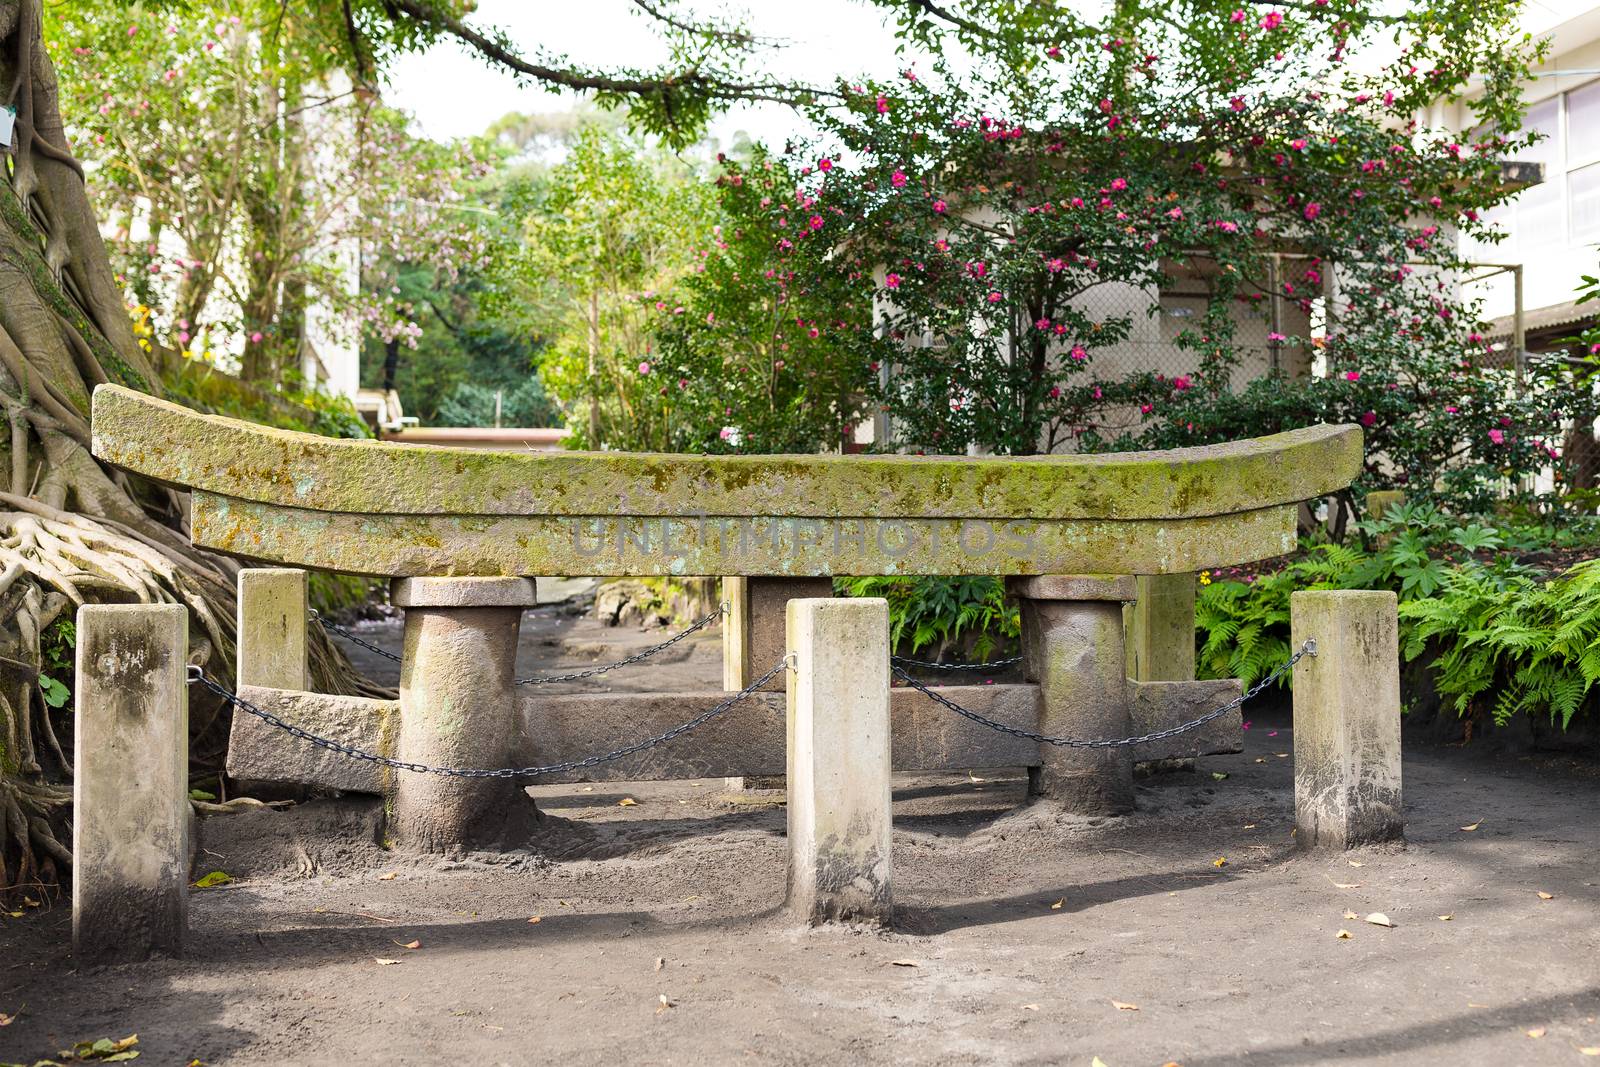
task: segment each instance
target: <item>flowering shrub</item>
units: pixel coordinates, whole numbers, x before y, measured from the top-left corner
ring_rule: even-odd
[[[889,354],[888,346],[872,336],[870,295],[848,269],[812,253],[834,239],[839,226],[822,213],[795,173],[762,152],[746,166],[722,158],[718,178],[719,220],[694,269],[674,292],[649,301],[658,316],[662,391],[676,394],[682,412],[673,447],[703,452],[804,453],[835,448],[863,414],[872,353]]]
[[[807,208],[786,218],[797,278],[842,272],[875,301],[878,327],[901,348],[877,397],[893,417],[900,446],[954,453],[973,446],[1009,454],[1199,443],[1329,420],[1361,423],[1373,443],[1367,486],[1398,484],[1465,509],[1485,506],[1491,486],[1510,485],[1550,460],[1565,400],[1562,391],[1513,381],[1454,285],[1458,231],[1482,235],[1481,212],[1509,195],[1499,165],[1524,145],[1514,76],[1538,51],[1512,34],[1513,4],[1439,0],[1390,16],[1364,4],[1322,2],[1278,10],[1172,7],[1185,32],[1170,33],[1158,10],[1128,23],[1097,23],[1053,7],[963,24],[931,15],[910,34],[934,45],[954,34],[977,53],[976,62],[905,71],[897,81],[843,86],[848,106],[817,112],[828,147],[792,151]],[[1135,311],[1096,312],[1098,289],[1126,308],[1179,282],[1205,302],[1173,340],[1191,368],[1174,376],[1119,373],[1097,357],[1132,334]],[[1275,331],[1268,342],[1281,351],[1312,353],[1325,376],[1234,389],[1243,326],[1278,302],[1319,325],[1315,337]],[[1417,122],[1424,105],[1460,93],[1479,78],[1486,89],[1469,104],[1481,133],[1468,136]],[[1346,55],[1397,29],[1413,43],[1371,74],[1347,65]],[[1104,418],[1109,409],[1138,412],[1132,430],[1113,429]],[[1269,286],[1274,254],[1295,267]],[[805,238],[812,219],[821,220],[827,241]]]

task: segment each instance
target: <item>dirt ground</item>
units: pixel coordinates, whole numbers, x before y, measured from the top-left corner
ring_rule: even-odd
[[[417,859],[388,853],[375,844],[376,806],[346,799],[204,821],[195,875],[224,869],[234,883],[193,893],[185,959],[81,970],[73,965],[68,908],[46,905],[0,921],[0,1014],[0,1060],[32,1061],[78,1040],[138,1034],[144,1062],[156,1064],[579,1064],[1044,1063],[1126,1065],[1390,1063],[1512,1064],[1589,1063],[1600,1045],[1600,765],[1569,757],[1487,755],[1471,748],[1407,747],[1407,846],[1342,854],[1301,854],[1292,843],[1292,734],[1285,714],[1249,708],[1246,752],[1140,781],[1138,812],[1122,818],[1078,819],[1027,806],[1019,770],[898,778],[895,791],[896,929],[801,929],[784,915],[785,817],[779,793],[728,794],[720,781],[534,788],[548,821],[528,852]],[[716,686],[714,637],[667,666],[628,668],[604,684],[659,688]],[[531,666],[588,661],[561,642],[593,637],[549,610],[550,626],[532,620],[524,658]],[[611,634],[605,640],[646,644],[656,636]],[[1392,928],[1363,921],[1373,911],[1388,915]]]

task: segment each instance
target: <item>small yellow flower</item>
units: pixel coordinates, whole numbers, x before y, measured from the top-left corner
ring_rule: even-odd
[[[1211,584],[1212,580],[1209,571],[1201,571],[1198,576],[1199,584],[1203,586]]]

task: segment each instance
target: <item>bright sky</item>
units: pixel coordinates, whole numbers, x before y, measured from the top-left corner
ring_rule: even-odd
[[[744,0],[743,6],[753,10],[752,29],[787,42],[783,48],[768,54],[765,74],[827,85],[835,76],[892,75],[897,68],[894,34],[884,25],[884,10],[861,0],[809,0],[805,3],[778,3],[773,0]],[[423,134],[440,140],[476,134],[505,113],[565,111],[576,98],[571,94],[556,95],[534,88],[520,88],[509,74],[491,68],[459,46],[446,41],[423,54],[406,57],[396,64],[386,96],[389,102],[414,114]],[[650,21],[627,0],[481,0],[472,24],[503,29],[530,54],[537,48],[568,55],[576,62],[603,68],[625,62],[649,69],[666,57]],[[714,122],[711,134],[725,145],[739,129],[772,145],[807,131],[804,123],[789,109],[778,105],[739,106]],[[1596,6],[1596,0],[1527,0],[1523,28],[1539,35]],[[1079,8],[1102,6],[1103,0],[1073,0]]]
[[[451,42],[397,63],[386,96],[388,102],[414,114],[424,134],[437,139],[478,134],[507,111],[544,112],[565,110],[575,98],[518,86],[510,75],[489,67]],[[752,26],[758,33],[783,39],[788,44],[770,56],[765,74],[823,84],[840,75],[892,74],[895,39],[883,22],[881,9],[848,0],[814,0],[801,4],[768,2],[756,4]],[[530,53],[537,47],[568,55],[577,63],[603,67],[625,63],[649,69],[666,57],[650,23],[626,0],[482,0],[471,20],[476,27],[499,26]],[[726,144],[738,129],[772,143],[805,130],[792,110],[778,105],[742,106],[715,122],[711,133]]]

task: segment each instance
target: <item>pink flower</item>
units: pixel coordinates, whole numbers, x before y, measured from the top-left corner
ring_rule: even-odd
[[[1109,187],[1114,191],[1120,191],[1125,190],[1128,186],[1126,179],[1120,177],[1112,180]]]
[[[886,287],[890,289],[898,289],[901,282],[901,277],[895,273],[890,273],[886,275],[885,282]]]
[[[689,380],[686,378],[680,378],[678,381],[678,387],[682,390],[686,390],[689,384]]]
[[[1448,413],[1454,414],[1459,412],[1459,407],[1452,405],[1447,405],[1444,410]]]
[[[1051,326],[1051,321],[1047,318],[1040,318],[1034,322],[1035,328],[1042,331],[1048,331]]]
[[[1242,23],[1246,18],[1246,13],[1242,10],[1237,10],[1237,9],[1230,14],[1230,22],[1235,23]]]
[[[1307,148],[1308,142],[1302,138],[1295,138],[1290,143],[1291,150],[1302,151]]]
[[[1236,112],[1241,112],[1245,110],[1246,105],[1243,97],[1239,96],[1235,96],[1230,99],[1230,107]]]
[[[263,334],[258,331],[252,333],[249,338],[252,343],[260,343],[263,339]]]
[[[991,291],[988,295],[987,299],[990,304],[995,304],[999,303],[1004,299],[1001,293],[997,291]]]
[[[1166,216],[1175,220],[1181,220],[1183,217],[1183,212],[1181,207],[1175,207],[1166,212]]]
[[[1497,445],[1502,445],[1504,442],[1504,432],[1498,429],[1492,429],[1487,432],[1490,440]]]
[[[1261,28],[1269,31],[1277,29],[1282,23],[1284,18],[1281,12],[1275,11],[1271,11],[1261,19],[1259,24]]]
[[[820,230],[824,224],[824,218],[820,215],[811,215],[808,221],[809,228],[812,230]]]
[[[127,31],[127,35],[130,37],[136,36],[138,32],[138,25],[130,25]]]
[[[714,312],[708,312],[706,319],[706,323],[709,325],[714,325],[715,321],[715,316]]]
[[[885,96],[879,95],[876,100],[876,109],[879,114],[886,114],[889,110],[889,102]]]
[[[1074,345],[1068,354],[1074,361],[1084,361],[1087,357],[1087,353],[1082,345]]]
[[[1360,424],[1364,427],[1369,428],[1375,424],[1376,420],[1376,414],[1372,411],[1368,411],[1359,417]]]
[[[817,168],[824,172],[830,171],[834,164],[830,157],[823,157],[818,160]]]
[[[1278,332],[1274,331],[1268,333],[1267,338],[1269,342],[1282,342],[1286,340],[1286,336]]]
[[[896,169],[891,176],[891,183],[894,188],[903,188],[907,183],[907,177],[903,171]]]
[[[942,214],[946,212],[948,206],[945,200],[941,199],[933,201],[932,208],[934,212]]]
[[[1050,272],[1055,273],[1062,271],[1065,265],[1063,260],[1059,258],[1054,258],[1048,261],[1047,267]]]
[[[1358,382],[1361,376],[1359,371],[1346,371],[1343,376],[1346,381],[1353,382]]]
[[[1322,211],[1322,206],[1317,202],[1314,201],[1307,204],[1304,210],[1304,217],[1308,220],[1315,220]]]
[[[1177,376],[1172,381],[1173,388],[1178,391],[1182,391],[1191,388],[1192,382],[1187,376]]]
[[[638,373],[641,375],[649,375],[651,372],[651,364],[647,361],[641,361],[638,366]]]
[[[1147,403],[1140,405],[1140,410],[1141,414],[1150,414],[1153,410],[1153,405]]]

